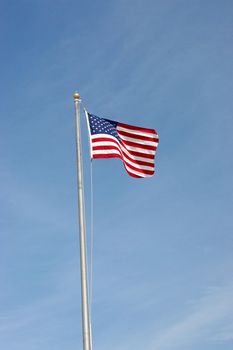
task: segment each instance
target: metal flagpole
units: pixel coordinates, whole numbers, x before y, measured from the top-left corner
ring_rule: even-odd
[[[77,178],[78,192],[79,214],[79,225],[80,247],[80,258],[81,280],[81,285],[82,307],[82,316],[83,338],[83,350],[92,350],[91,333],[90,318],[89,314],[88,295],[87,269],[86,246],[85,220],[84,215],[84,203],[83,180],[82,164],[81,147],[81,141],[80,118],[80,108],[79,110],[80,94],[76,92],[73,94],[75,107],[76,133],[76,142],[77,164]]]

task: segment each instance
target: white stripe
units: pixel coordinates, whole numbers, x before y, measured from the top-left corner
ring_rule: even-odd
[[[106,134],[98,134],[96,135],[91,135],[91,139],[97,139],[101,137],[103,137],[111,139],[115,141],[116,142],[111,142],[111,140],[107,141],[92,142],[92,147],[95,146],[103,146],[103,145],[116,147],[120,150],[114,149],[110,150],[112,149],[96,150],[94,152],[92,148],[92,155],[96,154],[97,155],[105,155],[110,154],[114,155],[119,155],[124,158],[123,162],[128,172],[137,176],[142,177],[151,177],[152,175],[145,174],[139,171],[136,171],[130,168],[132,167],[125,162],[128,162],[128,164],[132,163],[127,159],[125,157],[123,153],[127,154],[132,160],[132,161],[139,160],[154,164],[154,159],[143,158],[143,153],[146,154],[154,154],[155,152],[156,151],[149,152],[151,151],[139,149],[132,147],[127,146],[127,147],[121,143],[114,137],[110,135]],[[135,156],[131,155],[128,149],[130,150],[131,149],[138,152],[142,153],[142,157]],[[145,136],[148,136],[148,134],[138,132],[138,134]],[[150,170],[154,171],[154,165],[152,169],[146,169],[145,167],[145,170]],[[137,167],[135,163],[134,165],[132,166]],[[141,169],[143,169],[143,166],[141,166]]]
[[[100,142],[96,142],[92,143],[92,145],[93,147],[98,146],[114,146],[120,148],[120,145],[116,144],[115,142],[107,141],[98,141]]]
[[[121,155],[121,153],[119,151],[115,150],[95,150],[97,151],[93,151],[93,155],[102,155],[111,154],[115,155],[114,154],[122,156]],[[134,170],[132,169],[131,168],[131,167],[127,165],[125,161],[124,162],[122,158],[122,160],[126,168],[129,172],[141,177],[149,177],[153,175],[148,175]],[[151,169],[149,170],[153,170],[155,169]],[[133,166],[137,167],[134,165],[133,165]],[[139,170],[140,172],[140,169]]]
[[[138,168],[139,169],[149,170],[153,170],[154,168],[154,164],[148,164],[148,166],[138,164],[136,159],[133,156],[131,157],[132,161],[127,159],[125,155],[124,157],[124,153],[123,151],[121,152],[117,150],[111,149],[105,149],[101,150],[92,150],[93,154],[117,154],[121,155],[125,162],[129,163],[128,164]],[[102,146],[116,146],[114,143],[110,142],[96,142],[95,145]],[[145,161],[145,158],[143,158],[143,161]]]
[[[153,176],[153,174],[151,175],[139,172],[136,171],[132,169],[128,166],[125,164],[126,169],[129,171],[129,172],[141,177],[149,177]]]
[[[124,157],[123,156],[124,161],[128,164],[133,166],[139,169],[147,170],[152,171],[154,170],[154,166],[148,166],[140,165],[136,163],[131,162],[131,161]]]
[[[134,160],[143,161],[145,162],[154,164],[154,159],[150,159],[148,158],[135,156],[130,154],[127,150],[122,147],[122,152],[129,156],[130,158]]]
[[[136,161],[139,160],[144,161],[148,163],[152,163],[153,165],[154,161],[155,160],[142,157],[138,157],[130,154],[126,148],[125,147],[127,146],[121,147],[124,145],[119,145],[114,142],[108,141],[101,141],[92,143],[93,148],[94,147],[97,146],[101,147],[102,146],[109,146],[109,147],[113,146],[119,148],[119,150],[123,150],[121,151],[126,154],[132,161]],[[101,154],[102,153],[109,150],[101,150]],[[96,152],[97,151],[92,149],[92,153]],[[149,164],[147,165],[150,166]]]
[[[150,133],[138,131],[130,129],[128,129],[125,127],[120,127],[118,124],[117,126],[117,131],[124,131],[128,133],[137,135],[144,136],[154,139],[156,137],[157,137],[159,136],[155,133]]]
[[[136,138],[133,138],[125,136],[120,133],[119,134],[121,139],[123,139],[123,140],[132,142],[145,145],[157,146],[158,143],[154,141],[140,140]]]
[[[117,138],[111,135],[107,134],[93,134],[95,135],[91,135],[91,139],[106,138],[107,138],[111,139],[115,141],[119,144],[120,144],[120,143]]]
[[[128,164],[138,168],[139,169],[149,170],[153,170],[154,168],[154,164],[148,164],[148,166],[138,164],[136,159],[133,156],[129,157],[133,160],[132,161],[127,158],[126,157],[124,154],[125,153],[122,149],[120,153],[120,148],[119,150],[112,149],[94,150],[94,149],[92,150],[93,154],[119,154],[123,158],[125,162],[129,163]],[[117,147],[116,143],[104,141],[104,142],[99,141],[101,142],[95,142],[94,146],[113,146]],[[145,161],[145,158],[140,158],[144,161]]]
[[[122,143],[120,143],[116,137],[106,134],[98,134],[96,135],[91,135],[91,139],[106,138],[112,139],[113,140],[118,143],[119,146],[122,147]],[[153,149],[152,152],[145,152],[147,151],[143,149],[143,153],[152,154],[156,153],[155,152]],[[134,150],[134,148],[131,148],[131,146],[124,145],[124,147],[130,150]],[[157,142],[156,142],[155,143],[156,148],[158,144]],[[140,152],[142,153],[141,147],[139,151]],[[102,142],[108,142],[106,141],[99,141]],[[97,143],[96,141],[95,144]],[[135,149],[136,151],[136,148]]]
[[[127,150],[131,151],[129,150],[137,152],[144,154],[148,154],[153,155],[155,154],[155,150],[149,150],[136,147],[125,145],[124,145],[127,149]]]
[[[128,150],[127,150],[125,145],[121,144],[121,148],[123,152],[127,155],[133,160],[136,159],[134,160],[144,161],[150,163],[154,163],[154,159],[150,159],[150,158],[143,157],[143,153],[141,157],[139,156],[132,155]]]
[[[109,154],[117,154],[121,156],[122,156],[121,152],[117,150],[112,150],[108,149],[110,150],[93,150],[93,155],[97,154],[95,155],[104,154],[102,155]]]

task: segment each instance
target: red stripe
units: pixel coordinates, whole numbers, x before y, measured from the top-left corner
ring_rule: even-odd
[[[114,142],[119,145],[119,141],[118,141],[115,139],[111,137],[105,136],[107,137],[104,137],[92,138],[92,143],[99,142]]]
[[[130,149],[130,151],[128,150],[129,153],[135,156],[146,158],[150,159],[154,159],[155,155],[153,154],[146,154],[142,152],[131,151]]]
[[[145,153],[142,149],[142,152],[133,151],[128,149],[127,146],[126,146],[122,143],[121,142],[121,146],[122,152],[123,150],[126,154],[128,152],[130,157],[131,155],[132,157],[137,156],[142,158],[146,158],[145,160],[146,162],[146,159],[150,159],[154,160],[155,154],[156,153],[152,154],[149,154]]]
[[[127,163],[126,163],[128,167],[132,169],[133,170],[138,171],[136,172],[149,175],[153,175],[154,174],[154,170],[151,170],[139,169]]]
[[[92,146],[92,149],[93,151],[98,150],[116,150],[121,151],[118,145],[118,147],[116,146],[112,146],[100,145],[98,146]]]
[[[154,135],[150,137],[134,134],[132,134],[132,133],[119,130],[117,130],[118,133],[121,137],[121,135],[132,138],[138,139],[144,141],[151,141],[158,142],[158,137],[157,139]]]
[[[155,151],[156,147],[157,146],[148,145],[140,144],[133,142],[129,141],[121,140],[124,145],[126,145],[139,148],[150,150]]]
[[[110,149],[121,151],[120,147],[118,144],[115,146],[101,146],[103,145],[95,146],[93,145],[92,147],[93,151],[96,150],[112,150]],[[142,152],[129,151],[128,149],[128,151],[132,156],[136,156],[145,158],[150,159],[154,159],[154,155],[150,154],[140,153]]]
[[[156,131],[154,129],[150,129],[134,126],[122,123],[118,123],[117,126],[125,128],[136,131],[149,133],[152,134],[156,134]]]
[[[146,163],[146,159],[154,159],[154,155],[149,155],[144,153],[142,148],[142,152],[138,152],[127,150],[131,155],[140,157],[145,158],[145,161],[140,161],[133,159],[125,153],[124,147],[122,148],[118,141],[112,138],[108,137],[100,137],[92,139],[92,148],[93,152],[97,150],[103,152],[100,154],[93,154],[93,158],[118,158],[122,159],[124,165],[127,172],[132,176],[138,178],[142,177],[144,176],[134,175],[129,169],[130,169],[138,173],[146,176],[150,176],[154,174],[154,168],[153,170],[154,164],[152,163]],[[151,166],[152,170],[139,169],[137,167],[127,163],[127,159],[133,163],[138,165]],[[98,142],[112,142],[116,145],[94,145]],[[115,153],[109,154],[104,152],[109,150],[116,151],[121,153],[121,155]],[[125,142],[124,143],[133,145],[135,143]],[[150,149],[154,149],[156,148],[150,145]],[[135,145],[138,147],[138,144]],[[128,168],[127,170],[126,164]]]
[[[126,145],[130,146],[144,149],[153,150],[155,151],[157,147],[155,146],[139,144],[133,142],[122,140],[120,141],[125,145]],[[112,142],[116,143],[117,146],[120,147],[119,143],[120,143],[119,141],[112,139],[114,138],[108,137],[100,137],[96,138],[92,138],[92,143],[103,142]],[[130,153],[134,151],[128,150]],[[126,146],[125,146],[126,148],[128,147]],[[151,158],[149,157],[148,157],[146,158]]]
[[[98,155],[93,155],[93,158],[97,159],[100,158],[98,159],[103,158],[117,158],[122,159],[125,169],[129,175],[131,175],[133,177],[137,178],[141,178],[144,176],[140,176],[135,174],[126,168],[123,158],[119,155],[112,155],[104,154],[100,154]],[[139,172],[141,171],[136,170]]]
[[[132,143],[128,141],[123,141],[122,139],[122,142],[125,146],[128,152],[133,155],[141,157],[149,158],[150,159],[154,159],[154,155],[147,154],[143,153],[143,148],[145,149],[154,150],[155,152],[156,148],[155,146],[147,146],[141,145],[141,147],[140,146],[140,145]],[[115,143],[118,148],[119,149],[120,149],[120,145],[117,140],[111,139],[113,138],[104,137],[100,137],[98,138],[92,139],[92,143],[101,142],[110,142],[108,141]],[[127,145],[140,148],[142,148],[142,152],[138,152],[130,150],[127,149]],[[110,149],[115,146],[105,146],[99,145],[101,146],[95,146],[93,145],[93,149],[101,149],[105,147],[105,149]],[[96,148],[96,147],[100,147],[101,148]]]
[[[128,156],[123,149],[120,149],[120,147],[114,146],[108,146],[104,145],[94,146],[93,144],[92,149],[93,151],[102,150],[116,150],[122,152],[122,157],[124,157],[129,160],[136,164],[141,165],[149,166],[153,167],[153,163],[151,163],[144,161],[134,159]],[[143,153],[143,158],[145,157]],[[111,156],[110,154],[109,157]]]
[[[150,166],[150,167],[154,167],[154,164],[152,163],[140,160],[133,159],[127,155],[123,149],[122,150],[123,156],[129,160],[139,165]]]
[[[148,165],[148,163],[130,159],[129,157],[125,156],[125,154],[121,154],[123,155],[121,156],[117,154],[109,154],[104,153],[100,154],[93,154],[93,158],[121,158],[125,163],[125,159],[128,159],[136,164],[141,165]],[[128,167],[140,173],[151,175],[154,173],[154,170],[150,170],[140,169],[126,162]],[[119,150],[117,147],[113,146],[95,146],[91,149],[93,149],[93,151],[98,150]],[[153,167],[153,164],[149,163],[151,164],[149,165]]]
[[[93,158],[118,158],[122,159],[123,158],[119,155],[115,154],[93,154]]]

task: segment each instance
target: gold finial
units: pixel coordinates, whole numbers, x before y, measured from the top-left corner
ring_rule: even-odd
[[[79,101],[80,99],[80,94],[77,92],[76,91],[73,95],[74,101]]]

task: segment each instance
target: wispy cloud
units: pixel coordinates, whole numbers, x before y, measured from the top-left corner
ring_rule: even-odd
[[[230,325],[225,325],[224,327],[220,327],[218,332],[210,337],[210,340],[216,343],[220,343],[229,342],[229,341],[233,342],[233,323],[228,324]]]
[[[228,325],[230,321],[232,324],[233,312],[233,285],[223,287],[209,288],[205,295],[198,300],[194,301],[190,311],[186,313],[186,314],[183,318],[172,324],[167,328],[156,333],[153,341],[149,344],[148,349],[171,350],[186,348],[199,343],[210,343],[213,341],[225,341],[232,340],[232,329],[219,330],[219,324],[223,324]]]

